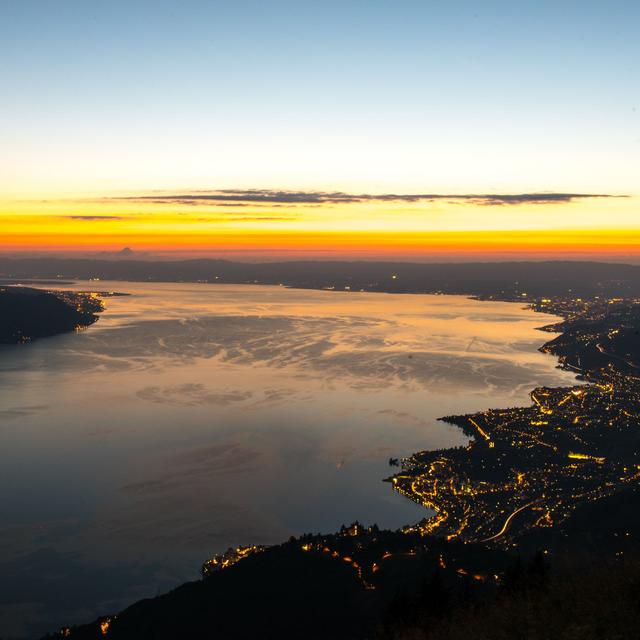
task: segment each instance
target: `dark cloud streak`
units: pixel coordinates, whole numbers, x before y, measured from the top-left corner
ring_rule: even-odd
[[[159,204],[201,205],[220,206],[246,206],[251,204],[264,203],[300,205],[377,203],[389,202],[408,203],[447,201],[451,203],[468,203],[483,206],[492,206],[532,204],[538,205],[555,204],[565,204],[584,199],[628,197],[624,195],[575,193],[530,193],[508,194],[352,194],[341,192],[263,190],[248,189],[250,190],[224,190],[162,195],[158,194],[123,197],[112,199],[140,202],[151,202]]]

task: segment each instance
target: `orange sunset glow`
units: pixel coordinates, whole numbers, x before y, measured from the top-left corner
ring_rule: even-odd
[[[79,199],[19,200],[4,202],[0,216],[3,231],[0,250],[8,254],[69,254],[116,253],[127,247],[127,253],[141,257],[236,257],[246,259],[275,259],[285,257],[324,259],[334,258],[435,260],[476,259],[571,257],[577,258],[604,257],[614,260],[636,260],[640,255],[640,228],[634,225],[639,200],[632,197],[579,194],[388,194],[376,195],[342,192],[247,190],[166,194],[160,193]]]

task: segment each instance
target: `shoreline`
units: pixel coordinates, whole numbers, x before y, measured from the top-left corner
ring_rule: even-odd
[[[102,301],[96,295],[80,292],[69,292],[23,287],[0,286],[0,344],[13,345],[29,343],[38,339],[84,330],[96,322],[104,308]]]
[[[588,497],[595,498],[613,494],[638,477],[635,471],[620,475],[620,465],[614,463],[606,474],[601,472],[611,463],[604,457],[585,449],[585,441],[578,433],[571,442],[551,431],[550,424],[561,431],[571,421],[576,432],[587,403],[602,404],[604,394],[613,393],[613,385],[595,368],[582,369],[568,361],[571,356],[580,357],[579,343],[573,341],[572,326],[588,319],[589,313],[581,300],[573,300],[573,313],[568,310],[568,300],[532,302],[527,306],[535,311],[552,312],[563,320],[538,329],[559,334],[539,347],[540,352],[553,354],[558,360],[558,368],[576,374],[576,380],[587,384],[565,387],[533,389],[530,393],[532,405],[503,410],[491,409],[471,414],[444,416],[439,420],[456,426],[473,439],[466,448],[418,452],[403,460],[403,471],[388,478],[394,489],[406,497],[437,512],[433,516],[403,530],[446,536],[448,540],[459,538],[467,542],[490,542],[504,536],[504,543],[510,545],[515,537],[537,527],[562,523],[575,507],[567,505],[563,493],[573,495],[573,485],[581,485],[593,493]],[[598,470],[596,475],[607,487],[588,482],[587,473],[576,484],[564,471],[560,459],[562,455]],[[514,537],[512,519],[528,506],[537,518],[519,517]],[[502,528],[498,528],[496,514],[510,513]],[[552,485],[558,495],[551,499],[545,495]],[[545,473],[535,469],[541,462],[549,467]],[[517,302],[513,298],[491,297],[495,300]],[[600,354],[606,354],[601,344],[596,343]],[[491,526],[500,535],[491,535]],[[560,409],[560,419],[553,417]],[[499,499],[490,494],[502,494]],[[572,469],[579,466],[572,462]]]

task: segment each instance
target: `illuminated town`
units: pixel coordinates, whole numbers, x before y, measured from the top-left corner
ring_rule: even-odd
[[[635,483],[640,477],[640,462],[637,451],[640,410],[640,367],[632,360],[639,350],[640,301],[623,299],[559,300],[540,299],[532,303],[534,309],[565,316],[566,321],[542,329],[564,332],[543,346],[541,350],[558,356],[562,367],[575,372],[585,384],[568,388],[538,388],[531,392],[532,405],[528,407],[486,411],[473,415],[445,417],[444,421],[457,425],[474,438],[466,448],[418,453],[404,461],[404,471],[390,479],[397,491],[435,511],[435,516],[417,525],[416,530],[453,539],[513,546],[518,536],[529,530],[560,526],[580,504],[610,496]]]

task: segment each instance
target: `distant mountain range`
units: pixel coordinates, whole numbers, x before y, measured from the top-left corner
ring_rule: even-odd
[[[9,279],[42,278],[89,279],[174,282],[181,281],[236,284],[247,283],[281,285],[303,288],[324,288],[402,293],[410,292],[463,294],[484,297],[521,297],[541,295],[610,296],[625,296],[640,295],[640,266],[612,263],[564,261],[530,262],[434,263],[376,262],[328,262],[314,261],[247,263],[208,259],[168,261],[71,259],[57,258],[0,258],[0,277]]]

